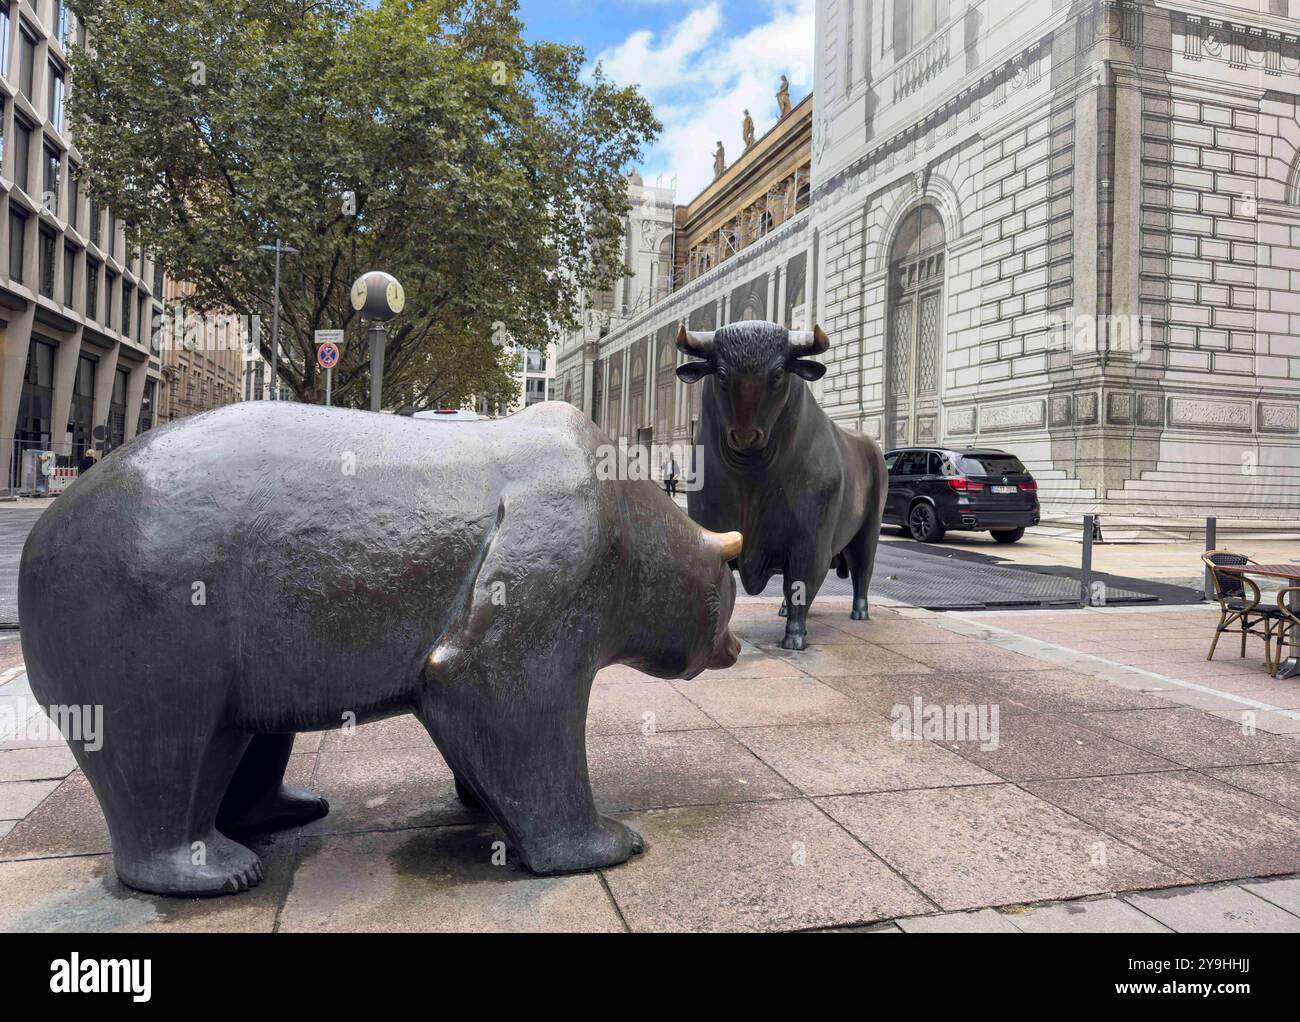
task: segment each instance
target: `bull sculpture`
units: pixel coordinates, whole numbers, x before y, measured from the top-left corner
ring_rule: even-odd
[[[818,325],[811,331],[791,331],[773,322],[743,321],[709,332],[679,331],[676,347],[694,360],[678,366],[677,375],[688,384],[704,380],[699,435],[701,484],[688,493],[688,515],[709,530],[740,530],[745,537],[744,550],[734,563],[747,594],[761,594],[773,574],[782,574],[787,620],[782,648],[805,649],[807,612],[831,566],[853,582],[852,619],[868,618],[868,595],[888,484],[882,451],[872,438],[835,426],[815,401],[805,381],[821,379],[826,367],[810,357],[826,352],[830,340]]]
[[[23,549],[18,590],[24,654],[32,688],[44,707],[102,707],[102,732],[94,743],[68,740],[108,820],[117,874],[129,887],[175,896],[241,891],[262,879],[262,863],[237,837],[311,821],[328,811],[324,798],[282,783],[296,734],[412,712],[428,731],[453,773],[459,798],[492,813],[525,866],[541,874],[616,865],[643,847],[635,831],[597,811],[588,779],[584,720],[594,674],[606,664],[625,663],[658,677],[685,677],[734,664],[740,645],[728,629],[736,591],[728,564],[741,550],[741,537],[711,535],[687,518],[649,481],[601,480],[594,467],[608,440],[580,411],[551,401],[495,423],[447,424],[281,402],[249,402],[225,407],[149,433],[116,451],[39,518]]]

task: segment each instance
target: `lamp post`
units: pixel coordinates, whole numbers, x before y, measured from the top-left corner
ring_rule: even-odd
[[[278,400],[279,311],[280,271],[282,254],[298,254],[298,250],[282,243],[278,236],[274,245],[258,245],[258,251],[274,251],[276,255],[274,277],[272,340],[271,386],[271,400]]]
[[[370,325],[369,330],[371,376],[370,411],[380,412],[386,340],[384,324],[399,314],[404,306],[404,292],[400,283],[391,275],[381,271],[369,271],[354,281],[350,294],[352,305]]]

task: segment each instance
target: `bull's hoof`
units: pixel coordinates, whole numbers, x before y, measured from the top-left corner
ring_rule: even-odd
[[[852,620],[869,620],[869,615],[866,608],[859,609],[855,608],[851,612],[850,616]]]
[[[788,633],[784,637],[781,644],[781,649],[801,651],[806,649],[807,644],[806,635],[798,634],[793,635]]]
[[[575,836],[566,836],[551,843],[543,850],[531,853],[526,849],[521,849],[525,865],[533,872],[542,875],[587,871],[620,864],[645,850],[645,841],[638,832],[609,817],[601,816],[591,831]]]
[[[264,879],[264,869],[260,858],[249,849],[214,832],[208,839],[144,857],[134,857],[128,854],[115,856],[115,867],[121,881],[129,887],[148,893],[176,896],[208,896],[239,893],[256,886]]]
[[[218,817],[217,828],[227,834],[258,833],[305,825],[326,815],[330,809],[327,799],[301,788],[284,785],[279,792],[265,800],[238,807]]]

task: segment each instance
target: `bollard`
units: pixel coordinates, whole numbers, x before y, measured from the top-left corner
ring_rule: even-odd
[[[1205,551],[1209,552],[1217,549],[1217,517],[1206,517],[1205,522]],[[1208,565],[1204,572],[1204,587],[1203,600],[1212,601],[1216,600],[1212,575]]]
[[[1083,517],[1083,541],[1081,578],[1082,592],[1082,606],[1090,606],[1092,563],[1092,547],[1095,535],[1095,519],[1093,515],[1089,514]]]

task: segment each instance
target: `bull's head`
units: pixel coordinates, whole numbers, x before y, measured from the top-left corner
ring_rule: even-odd
[[[790,331],[778,324],[749,320],[706,332],[688,331],[683,324],[678,334],[677,347],[683,353],[698,360],[677,367],[677,376],[689,384],[713,374],[714,385],[710,390],[727,445],[739,454],[763,449],[795,386],[802,387],[802,380],[813,381],[822,378],[827,367],[807,357],[825,352],[830,344],[826,333],[817,325],[810,331]]]

